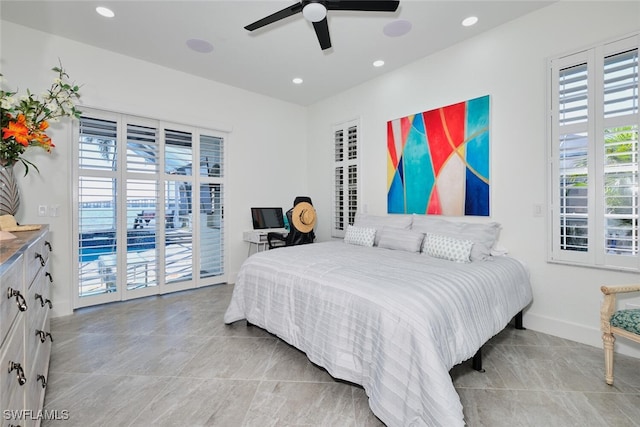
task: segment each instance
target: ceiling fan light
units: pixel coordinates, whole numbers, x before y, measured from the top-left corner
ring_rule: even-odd
[[[323,4],[317,3],[310,3],[305,5],[302,11],[303,16],[310,22],[319,22],[326,18],[327,10]]]

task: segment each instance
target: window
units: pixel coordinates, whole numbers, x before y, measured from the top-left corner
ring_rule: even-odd
[[[347,225],[353,224],[358,207],[359,180],[358,176],[359,166],[358,156],[359,152],[359,124],[357,119],[349,122],[342,123],[335,126],[333,132],[334,156],[334,187],[332,237],[344,237]]]
[[[76,177],[74,184],[74,227],[78,237],[75,244],[77,259],[76,307],[163,293],[224,282],[224,232],[223,213],[224,135],[207,130],[114,113],[85,110],[74,132],[78,142],[75,149]]]
[[[586,50],[549,60],[551,88],[550,118],[551,142],[551,243],[550,260],[606,268],[617,268],[640,270],[639,219],[639,153],[638,138],[640,124],[639,101],[639,58],[640,35],[634,35],[618,41],[602,44]]]

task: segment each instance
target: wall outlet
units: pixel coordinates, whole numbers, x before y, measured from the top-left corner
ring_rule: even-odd
[[[48,212],[47,205],[39,205],[38,208],[38,216],[40,217],[47,216],[48,214]]]

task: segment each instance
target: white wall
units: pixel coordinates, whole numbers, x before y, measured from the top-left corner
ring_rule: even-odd
[[[254,205],[281,206],[288,210],[295,196],[307,193],[306,165],[298,159],[307,157],[300,136],[306,134],[306,109],[301,107],[113,53],[33,30],[1,20],[0,69],[9,88],[19,88],[22,94],[27,87],[37,94],[48,88],[55,74],[49,70],[61,60],[73,80],[82,84],[82,105],[215,129],[230,130],[224,146],[228,156],[226,168],[225,214],[229,261],[227,269],[230,281],[234,281],[240,265],[247,255],[248,244],[242,241],[242,232],[251,228],[250,207]],[[40,168],[40,174],[31,172],[23,179],[21,166],[16,166],[22,201],[17,217],[20,223],[50,223],[53,244],[52,267],[56,282],[54,290],[54,317],[71,313],[73,297],[71,266],[76,258],[72,253],[71,215],[73,211],[71,173],[71,127],[68,120],[54,126],[51,135],[56,148],[50,156],[40,149],[30,149],[27,156]],[[43,218],[37,216],[37,205],[60,205],[60,216]]]
[[[332,168],[331,124],[359,116],[361,120],[361,208],[375,214],[386,214],[386,121],[484,95],[491,95],[491,219],[502,223],[501,244],[530,267],[535,301],[525,313],[525,325],[529,328],[600,347],[599,310],[602,299],[599,287],[604,284],[622,284],[640,282],[639,274],[555,265],[546,262],[547,234],[544,218],[533,216],[533,204],[546,204],[546,184],[545,76],[546,58],[640,29],[640,2],[578,2],[570,1],[558,3],[512,22],[312,106],[309,110],[309,160],[309,192],[319,213],[318,235],[322,239],[329,239],[332,183],[325,178]],[[617,350],[640,356],[640,346],[618,346]]]

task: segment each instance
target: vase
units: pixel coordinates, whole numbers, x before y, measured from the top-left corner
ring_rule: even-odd
[[[7,215],[5,214],[15,215],[18,210],[20,202],[19,191],[16,179],[14,174],[13,165],[4,166],[0,165],[0,215]]]

